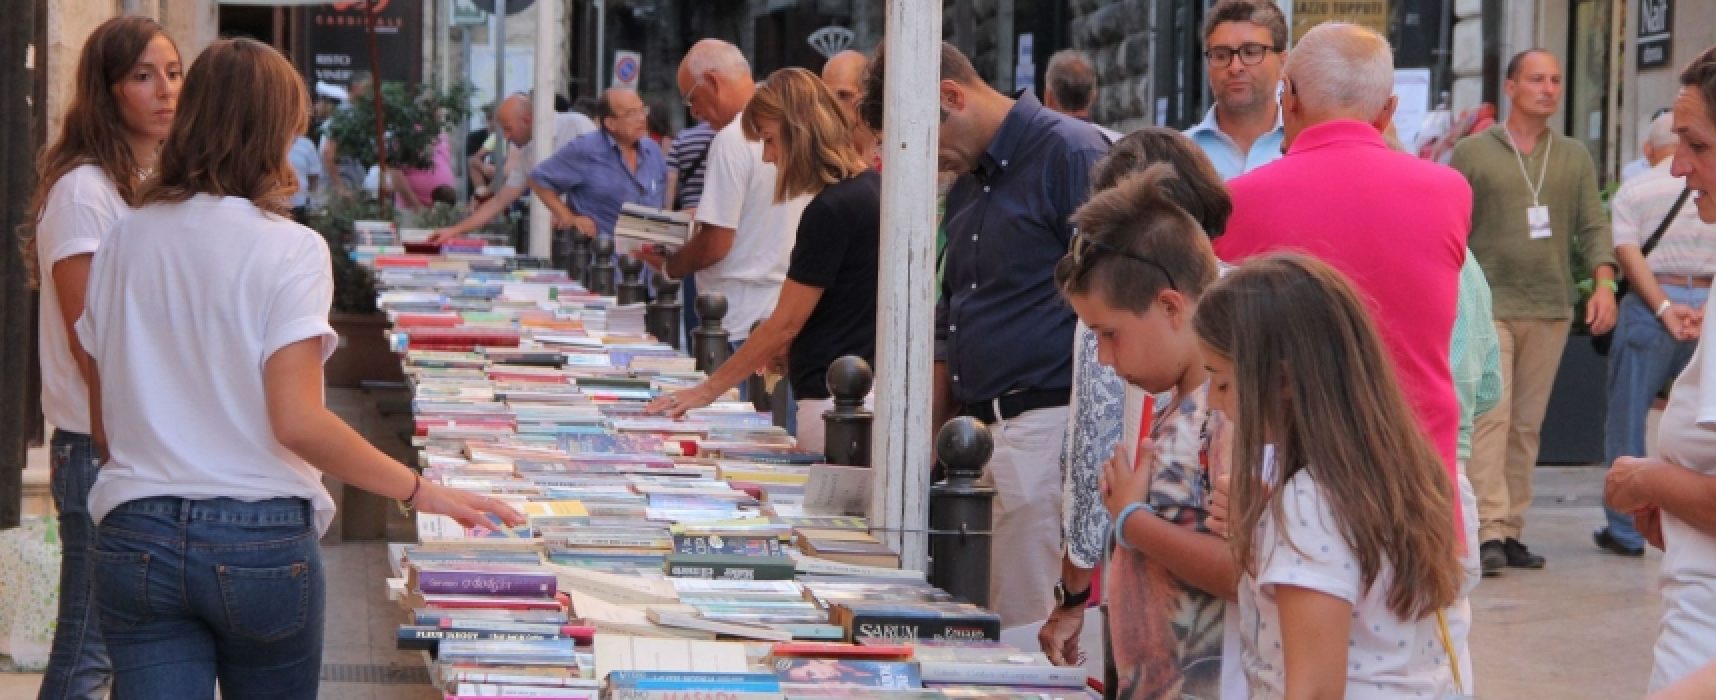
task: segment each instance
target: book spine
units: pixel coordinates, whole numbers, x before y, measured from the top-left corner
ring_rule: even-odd
[[[778,538],[766,536],[673,535],[673,551],[683,554],[721,554],[747,556],[784,556],[784,550]]]
[[[979,618],[947,616],[873,615],[854,614],[847,626],[852,641],[863,639],[874,639],[985,640],[998,641],[1000,637],[1000,624],[997,618]]]
[[[419,571],[417,579],[419,590],[426,594],[479,595],[533,597],[552,597],[557,591],[557,578],[551,574],[498,572],[430,571]]]
[[[784,697],[782,693],[775,691],[738,691],[711,689],[663,689],[619,688],[610,691],[608,697],[612,700],[778,700]]]
[[[919,662],[921,680],[925,682],[1077,688],[1086,684],[1086,673],[1082,666],[1064,667],[997,663],[963,662]]]
[[[754,581],[791,580],[794,575],[794,569],[790,562],[750,562],[741,560],[750,557],[740,557],[730,561],[722,560],[677,560],[670,555],[665,562],[666,573],[669,577]]]
[[[397,648],[403,650],[435,650],[440,642],[449,640],[472,641],[537,641],[561,639],[563,635],[553,634],[490,630],[467,630],[432,628],[421,626],[401,626],[397,633]]]

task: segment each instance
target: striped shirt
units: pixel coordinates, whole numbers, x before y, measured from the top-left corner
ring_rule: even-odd
[[[679,173],[678,190],[678,202],[667,204],[679,209],[695,208],[700,204],[707,164],[706,155],[716,131],[706,122],[699,123],[680,132],[675,138],[666,159],[666,165],[669,171]]]
[[[1683,179],[1670,175],[1670,160],[1664,159],[1661,163],[1627,181],[1617,192],[1611,204],[1611,221],[1613,244],[1641,246],[1655,232],[1684,187]],[[1695,205],[1688,201],[1646,260],[1650,269],[1657,274],[1705,276],[1716,274],[1716,225],[1704,223],[1699,219]]]

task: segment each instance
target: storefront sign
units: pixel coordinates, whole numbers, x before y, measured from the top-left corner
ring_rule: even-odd
[[[302,27],[307,49],[306,64],[300,66],[311,85],[319,81],[348,87],[355,72],[367,71],[380,76],[384,82],[415,82],[420,79],[422,56],[421,24],[422,10],[420,3],[395,0],[372,0],[373,24],[380,54],[380,67],[371,66],[364,14],[365,1],[336,2],[306,7],[302,14]]]
[[[1640,0],[1639,9],[1638,67],[1642,69],[1668,65],[1671,59],[1671,39],[1673,0]]]
[[[1330,0],[1296,0],[1292,4],[1292,37],[1295,44],[1312,28],[1322,23],[1334,21],[1351,23],[1366,27],[1386,36],[1388,31],[1389,4],[1386,0],[1352,1]]]

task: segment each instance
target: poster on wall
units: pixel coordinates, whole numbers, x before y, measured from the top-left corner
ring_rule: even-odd
[[[1310,29],[1324,22],[1337,21],[1355,24],[1366,27],[1386,36],[1388,32],[1389,4],[1386,0],[1353,1],[1333,0],[1295,0],[1291,4],[1292,43],[1296,44]]]
[[[407,0],[373,0],[374,26],[380,58],[379,71],[372,68],[365,29],[364,2],[356,0],[307,6],[302,13],[301,35],[305,37],[306,55],[299,58],[300,67],[309,83],[323,82],[348,87],[355,72],[368,71],[379,74],[384,82],[415,83],[421,79],[422,43],[421,37],[422,7],[420,3]]]
[[[1638,67],[1642,69],[1669,65],[1671,54],[1671,38],[1673,6],[1673,0],[1640,0],[1639,7]]]

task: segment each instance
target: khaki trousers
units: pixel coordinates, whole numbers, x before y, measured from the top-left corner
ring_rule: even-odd
[[[1468,475],[1477,495],[1480,542],[1521,537],[1525,514],[1532,501],[1532,476],[1539,452],[1542,424],[1571,323],[1567,320],[1520,319],[1495,321],[1500,343],[1500,361],[1503,383],[1500,401],[1487,413],[1476,419]]]
[[[1000,615],[1003,629],[1043,622],[1054,606],[1053,589],[1060,576],[1060,566],[1063,555],[1061,514],[1062,496],[1061,450],[1066,431],[1068,407],[1060,406],[1029,411],[1009,420],[1000,420],[990,427],[995,447],[981,482],[996,489],[993,513],[990,591],[989,608]]]

